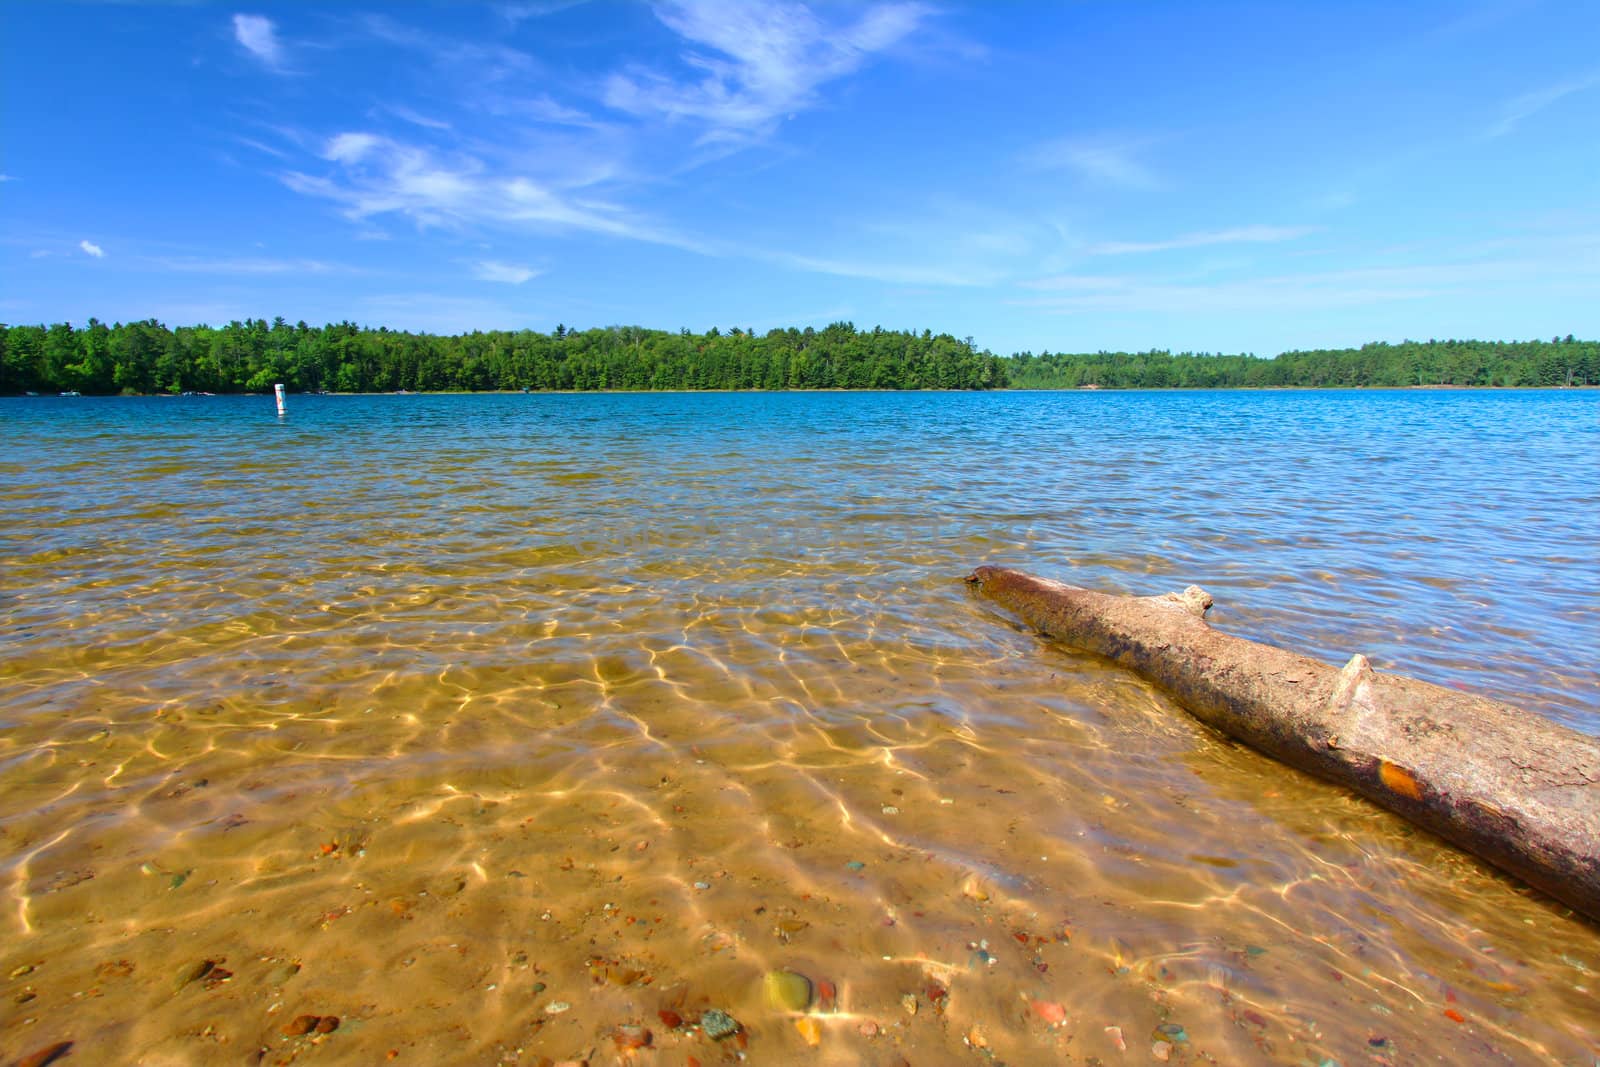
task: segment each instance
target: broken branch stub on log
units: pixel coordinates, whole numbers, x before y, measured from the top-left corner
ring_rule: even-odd
[[[1342,669],[1293,652],[1219,632],[1203,620],[1212,599],[1197,587],[1150,598],[1103,594],[1003,568],[982,566],[967,579],[978,591],[1047,636],[1118,662],[1166,691],[1197,718],[1275,758],[1348,787],[1475,854],[1600,923],[1600,741],[1509,705],[1407,677],[1378,673],[1358,654]]]

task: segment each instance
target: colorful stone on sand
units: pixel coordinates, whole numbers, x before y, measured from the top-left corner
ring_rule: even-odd
[[[653,1034],[649,1029],[638,1025],[619,1025],[612,1031],[612,1039],[617,1048],[622,1051],[630,1051],[647,1047],[652,1044]]]
[[[73,1041],[61,1041],[41,1048],[18,1060],[14,1061],[14,1067],[44,1067],[66,1056],[73,1046]]]
[[[714,1040],[722,1040],[737,1034],[741,1027],[740,1023],[729,1014],[719,1009],[710,1009],[702,1014],[700,1021],[701,1029],[706,1035]]]
[[[775,970],[767,973],[764,979],[764,987],[767,999],[771,1006],[780,1011],[799,1012],[806,1010],[812,1004],[813,988],[811,981],[803,975],[788,970]]]
[[[814,1048],[820,1045],[822,1037],[821,1026],[815,1018],[806,1016],[794,1020],[796,1028],[807,1045]]]

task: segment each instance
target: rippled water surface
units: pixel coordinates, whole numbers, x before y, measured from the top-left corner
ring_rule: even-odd
[[[960,579],[978,562],[1005,563],[1098,589],[1149,594],[1198,582],[1216,597],[1215,625],[1336,661],[1364,651],[1378,667],[1481,690],[1588,733],[1599,733],[1600,393],[867,394],[293,397],[282,421],[267,398],[0,401],[0,1062],[71,1040],[69,1063],[642,1063],[993,1064],[1585,1064],[1600,1056],[1600,932],[1368,803],[1218,738],[1136,677],[1037,638],[970,596]],[[714,1007],[743,1027],[719,1041]]]

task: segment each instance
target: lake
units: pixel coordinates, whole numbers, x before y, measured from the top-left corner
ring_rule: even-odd
[[[1216,598],[1213,625],[1339,663],[1362,651],[1378,667],[1483,692],[1588,734],[1600,734],[1600,392],[1331,391],[1317,392],[644,394],[294,397],[280,420],[270,398],[0,399],[0,976],[0,1060],[69,1039],[73,1062],[535,1063],[563,1059],[783,1063],[1594,1063],[1600,941],[1592,925],[1382,810],[1222,739],[1134,675],[1037,638],[970,595],[961,580],[977,563],[1006,564],[1104,591],[1149,594],[1199,583]],[[712,1008],[736,1018],[742,1032],[717,1042]]]

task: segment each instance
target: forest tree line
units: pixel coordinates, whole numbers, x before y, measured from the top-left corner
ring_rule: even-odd
[[[1010,388],[1207,388],[1477,386],[1561,386],[1600,385],[1600,342],[1576,340],[1571,334],[1548,341],[1494,342],[1459,340],[1367,344],[1359,348],[1289,351],[1269,359],[1245,354],[1235,355],[1158,351],[1081,354],[1022,353],[1009,358],[1007,369]]]
[[[231,393],[270,391],[276,382],[295,392],[785,389],[1204,388],[1394,386],[1600,386],[1600,343],[1567,337],[1544,342],[1436,341],[1368,344],[1360,348],[1286,352],[1276,357],[1172,352],[1021,353],[1005,359],[948,334],[857,328],[847,321],[816,329],[664,331],[635,327],[477,332],[448,336],[366,328],[347,322],[319,327],[277,319],[169,328],[154,320],[115,324],[0,326],[0,394],[79,392],[86,394]]]
[[[108,326],[92,318],[86,326],[0,326],[0,393],[79,391],[85,394],[270,391],[276,382],[298,392],[478,391],[501,390],[908,389],[991,389],[1006,385],[1004,360],[947,334],[857,329],[850,323],[835,323],[822,330],[774,329],[761,336],[745,329],[671,332],[633,327],[479,332],[448,336],[365,328],[346,322],[319,327],[261,320],[171,329],[153,320]]]

